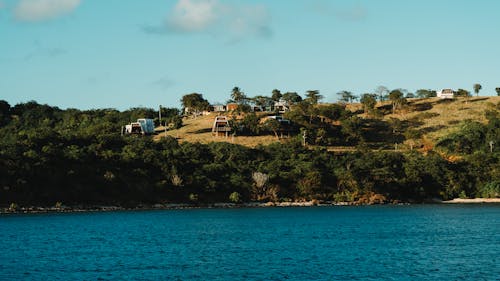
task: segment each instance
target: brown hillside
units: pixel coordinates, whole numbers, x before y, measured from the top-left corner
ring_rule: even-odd
[[[405,121],[412,121],[413,128],[423,133],[422,142],[431,146],[441,137],[455,131],[459,126],[461,121],[469,119],[481,122],[486,122],[484,112],[489,109],[494,109],[496,104],[500,103],[500,97],[472,97],[467,101],[463,98],[459,98],[452,100],[442,100],[438,98],[416,99],[409,99],[408,105],[392,115],[390,102],[378,103],[377,108],[384,113],[382,119],[385,121],[395,118]],[[184,126],[177,130],[171,130],[165,134],[176,138],[180,141],[207,143],[212,142],[229,142],[250,147],[254,147],[260,144],[268,144],[279,141],[272,135],[254,136],[217,137],[212,134],[211,129],[216,114],[212,114],[195,118],[188,117],[183,120]],[[349,110],[359,113],[359,117],[368,118],[362,111],[362,106],[358,103],[346,105]],[[157,139],[165,135],[164,132],[154,137]]]

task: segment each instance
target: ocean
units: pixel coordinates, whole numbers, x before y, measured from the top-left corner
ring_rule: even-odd
[[[500,204],[484,205],[408,205],[265,208],[203,209],[36,214],[0,215],[0,280],[500,280]]]

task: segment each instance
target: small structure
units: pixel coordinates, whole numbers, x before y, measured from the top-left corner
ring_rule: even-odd
[[[454,97],[454,91],[451,89],[442,89],[442,90],[437,92],[437,97],[441,98],[442,99],[453,99]]]
[[[214,112],[225,112],[226,110],[226,105],[219,104],[215,104],[211,106],[211,110]]]
[[[275,102],[273,108],[274,106],[274,111],[276,111],[280,113],[284,113],[290,110],[290,107],[288,102],[283,100],[280,100]]]
[[[273,119],[277,120],[280,124],[285,125],[289,125],[291,124],[290,120],[286,119],[285,120],[282,116],[278,115],[272,115],[274,116],[270,116],[266,117],[269,119]]]
[[[216,116],[213,125],[212,129],[212,133],[216,136],[223,136],[228,137],[229,133],[232,129],[230,125],[229,126],[229,121],[226,116]]]
[[[138,134],[147,135],[154,134],[154,124],[153,119],[141,118],[142,119],[137,119],[137,122],[133,122],[129,124],[122,127],[122,134]]]

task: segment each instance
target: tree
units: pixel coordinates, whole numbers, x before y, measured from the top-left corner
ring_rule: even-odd
[[[456,96],[461,97],[466,97],[470,96],[470,92],[466,90],[462,89],[458,89],[456,93]]]
[[[410,150],[413,150],[414,146],[416,145],[422,134],[421,131],[414,129],[407,129],[403,134],[407,141],[407,142],[410,146]]]
[[[323,99],[323,96],[319,94],[319,90],[308,90],[306,93],[308,103],[313,104],[313,105],[318,104],[319,100]]]
[[[7,101],[3,100],[0,100],[0,126],[7,124],[10,119],[10,105]]]
[[[265,129],[269,130],[267,131],[272,131],[277,139],[279,139],[279,135],[278,133],[281,129],[281,124],[278,120],[270,118],[268,119],[267,119],[263,125]]]
[[[436,97],[437,95],[436,91],[432,90],[422,89],[420,89],[416,91],[416,96],[419,98],[425,98]]]
[[[389,93],[389,99],[391,100],[392,104],[392,111],[394,115],[395,110],[399,109],[406,101],[406,100],[404,97],[403,91],[399,89],[395,89]]]
[[[353,101],[354,100],[358,98],[358,97],[353,94],[352,92],[346,91],[341,91],[336,94],[340,96],[340,100],[344,102],[348,102],[352,103]]]
[[[200,111],[206,110],[209,106],[209,102],[205,99],[203,98],[202,94],[196,93],[191,93],[193,94],[188,94],[183,96],[181,100],[182,106],[184,107],[184,111],[187,113],[193,114],[194,117],[198,116]]]
[[[253,100],[257,106],[264,107],[268,107],[272,105],[273,101],[273,99],[265,96],[257,96],[253,98]]]
[[[498,96],[500,96],[500,87],[496,87],[498,88],[495,88],[495,90]]]
[[[236,203],[236,204],[241,202],[241,195],[237,192],[233,192],[229,195],[229,199],[232,203]]]
[[[376,102],[376,96],[377,95],[373,94],[366,93],[361,96],[360,102],[362,103],[365,113],[371,112],[375,108]]]
[[[475,91],[476,96],[478,96],[479,92],[482,88],[483,87],[479,84],[477,83],[473,85],[474,93]]]
[[[286,93],[282,95],[282,99],[288,103],[290,104],[294,104],[302,101],[302,97],[295,92],[286,92]]]
[[[467,103],[470,96],[470,92],[466,90],[462,89],[458,89],[456,93],[456,96],[459,97],[465,97],[466,103]]]
[[[271,99],[276,102],[277,102],[282,98],[282,94],[281,93],[278,89],[274,89],[272,92],[272,94]]]
[[[236,103],[240,104],[245,102],[247,98],[245,94],[243,93],[239,87],[234,87],[232,90],[231,95],[231,99],[235,101]]]
[[[415,98],[415,94],[414,94],[410,92],[408,92],[405,97],[408,98]]]
[[[385,101],[386,96],[389,92],[388,88],[384,86],[378,86],[375,90],[375,92],[378,96],[379,97],[379,101],[382,102],[384,99]]]

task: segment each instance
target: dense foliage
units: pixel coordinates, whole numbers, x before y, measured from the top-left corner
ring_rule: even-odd
[[[496,112],[488,112],[489,124],[465,122],[461,130],[445,138],[438,144],[438,148],[461,157],[450,160],[441,153],[430,151],[425,154],[414,151],[401,152],[373,151],[362,145],[354,152],[335,153],[322,149],[310,149],[303,146],[300,134],[286,142],[252,148],[226,143],[180,143],[169,137],[155,141],[150,137],[120,136],[120,126],[141,117],[154,118],[158,113],[151,109],[137,108],[122,112],[112,109],[82,111],[75,109],[62,110],[58,108],[31,102],[11,106],[0,100],[0,204],[7,205],[14,202],[21,205],[53,205],[58,202],[71,205],[82,204],[115,204],[130,207],[143,203],[192,202],[192,203],[290,200],[375,201],[423,201],[427,199],[483,196],[494,197],[500,195],[500,121]],[[299,107],[288,115],[299,124],[303,124],[316,142],[337,142],[327,133],[323,139],[319,132],[335,130],[349,141],[357,143],[364,133],[360,131],[360,120],[339,105],[321,106],[316,108],[318,115],[309,116],[311,103],[303,104],[303,112]],[[179,111],[164,109],[163,115],[178,118]],[[256,123],[250,115],[248,123]]]

